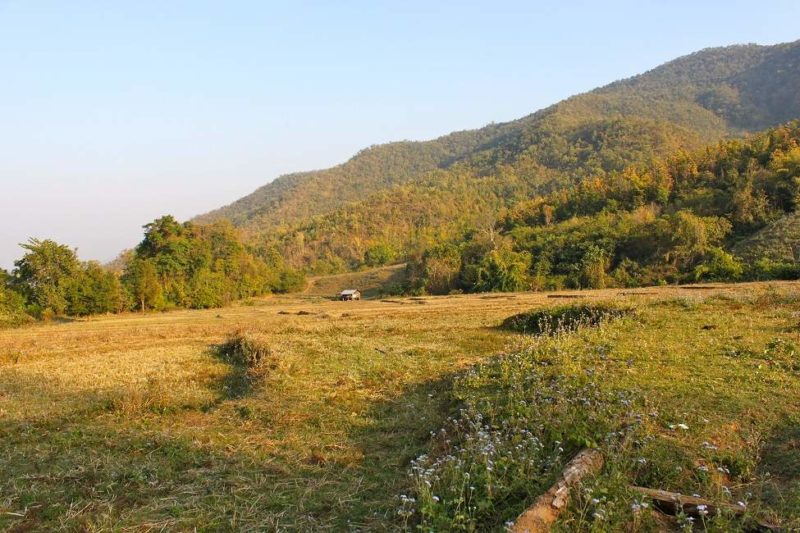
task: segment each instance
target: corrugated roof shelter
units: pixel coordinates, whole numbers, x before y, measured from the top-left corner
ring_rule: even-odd
[[[344,301],[361,300],[361,294],[358,289],[348,289],[340,292],[339,297],[340,301]]]

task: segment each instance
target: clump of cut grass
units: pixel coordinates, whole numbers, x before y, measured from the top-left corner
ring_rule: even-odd
[[[219,346],[218,351],[219,355],[227,362],[232,365],[245,368],[251,370],[257,370],[262,369],[270,358],[272,353],[270,346],[266,341],[253,332],[245,330],[237,330],[230,334],[224,343]]]
[[[228,399],[238,399],[249,395],[253,391],[253,386],[265,379],[269,369],[276,368],[271,347],[264,337],[255,332],[243,329],[237,329],[226,337],[226,341],[217,347],[217,354],[224,361],[232,366],[232,370],[223,383],[224,397]]]
[[[697,297],[675,297],[673,298],[668,298],[657,301],[655,305],[668,308],[675,308],[690,311],[695,310],[699,308],[699,301]]]
[[[597,326],[606,321],[630,315],[633,313],[633,308],[620,306],[608,303],[583,303],[525,312],[510,317],[503,321],[501,328],[536,335],[555,335],[574,331],[580,328]]]

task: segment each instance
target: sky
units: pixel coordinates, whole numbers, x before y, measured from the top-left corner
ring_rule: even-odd
[[[800,4],[797,0],[727,1],[642,0],[632,1],[379,1],[155,1],[117,2],[0,0],[0,267],[10,268],[23,252],[17,245],[31,237],[50,238],[78,249],[81,258],[107,261],[142,239],[142,225],[168,212],[183,220],[231,202],[284,173],[327,167],[342,162],[369,145],[404,139],[419,140],[521,117],[576,93],[643,72],[668,60],[706,47],[743,43],[772,44],[800,39]]]

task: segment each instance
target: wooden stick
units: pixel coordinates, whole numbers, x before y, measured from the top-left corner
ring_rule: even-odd
[[[569,503],[570,490],[576,485],[587,475],[599,471],[603,464],[603,456],[597,449],[585,449],[578,453],[566,466],[557,482],[544,494],[537,498],[533,505],[520,515],[510,529],[511,533],[540,533],[549,532],[553,524]]]
[[[653,500],[661,510],[670,514],[676,514],[682,511],[688,515],[697,517],[701,514],[700,510],[706,511],[709,515],[714,516],[720,510],[725,510],[733,513],[734,515],[739,516],[745,513],[746,509],[743,505],[738,504],[716,503],[706,499],[698,497],[685,495],[673,492],[636,486],[631,486],[632,490],[647,496]]]
[[[702,515],[701,510],[713,517],[720,511],[727,511],[740,518],[746,511],[746,507],[740,504],[718,503],[699,497],[689,496],[678,493],[661,490],[635,486],[630,486],[632,490],[651,498],[658,509],[667,514],[677,514],[681,512],[696,518]],[[758,520],[756,531],[784,531],[781,527]]]

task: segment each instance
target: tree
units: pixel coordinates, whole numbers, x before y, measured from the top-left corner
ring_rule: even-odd
[[[125,272],[122,278],[123,282],[130,292],[142,312],[148,309],[161,309],[164,305],[163,293],[157,270],[151,260],[136,258],[129,263],[126,267]]]
[[[716,245],[727,235],[731,228],[731,224],[726,219],[719,217],[700,217],[687,210],[681,210],[671,218],[672,228],[672,242],[673,246],[670,255],[674,264],[684,267],[689,267],[702,257],[710,247]]]
[[[461,254],[458,248],[451,244],[440,244],[430,249],[423,254],[422,261],[422,283],[428,293],[435,294],[447,294],[456,287],[461,266]]]
[[[25,312],[25,300],[22,295],[11,289],[10,284],[12,280],[11,275],[3,269],[0,269],[0,327],[18,325],[31,319]]]
[[[473,289],[478,292],[507,292],[527,290],[530,284],[527,279],[527,273],[530,263],[530,256],[525,253],[517,253],[505,247],[490,250],[475,267],[475,274],[476,282]]]
[[[581,286],[585,288],[596,289],[605,288],[607,279],[607,271],[609,267],[609,258],[605,251],[596,245],[591,245],[585,254],[581,262],[580,277]]]
[[[697,281],[705,280],[722,281],[735,281],[741,278],[744,270],[742,263],[737,260],[734,256],[718,247],[712,247],[708,251],[703,261],[695,267],[694,274]]]
[[[369,266],[382,266],[391,262],[395,257],[395,252],[389,244],[385,242],[379,242],[369,246],[366,251],[364,257],[364,262]]]
[[[104,313],[119,312],[124,308],[125,300],[124,290],[117,275],[104,269],[99,263],[92,261],[84,264],[79,272],[66,283],[66,294],[68,303],[67,314],[74,316],[79,316]]]
[[[32,313],[38,316],[46,316],[50,314],[62,315],[67,311],[69,305],[67,290],[70,284],[80,274],[80,265],[75,250],[49,239],[43,241],[33,238],[21,246],[26,252],[20,260],[15,261],[12,284],[25,298]]]

